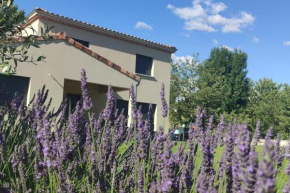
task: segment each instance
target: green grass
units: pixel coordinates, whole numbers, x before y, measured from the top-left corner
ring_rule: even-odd
[[[285,159],[279,173],[277,174],[276,183],[276,187],[277,193],[282,193],[284,186],[287,182],[288,181],[288,177],[284,172],[286,167],[288,163],[289,162]],[[218,163],[220,160],[222,156],[224,149],[224,147],[219,147],[215,149],[214,162],[213,164],[216,171],[218,170]],[[195,165],[195,169],[194,174],[197,175],[198,169],[200,167],[201,163],[201,152],[199,148],[198,147],[197,154]],[[257,146],[256,149],[256,151],[259,155],[259,160],[261,159],[261,155],[263,147],[264,146]],[[124,144],[119,148],[119,153],[121,154],[125,152],[127,148],[127,146],[128,145]],[[173,147],[172,152],[175,153],[180,145],[185,144],[185,142],[177,142],[177,145]],[[184,151],[187,152],[189,149],[187,146]]]
[[[286,167],[288,163],[289,162],[285,159],[279,173],[277,174],[276,183],[276,189],[278,193],[282,193],[285,183],[287,183],[288,179],[288,176],[284,173]],[[224,149],[224,147],[219,147],[215,149],[214,162],[213,164],[216,171],[218,170],[218,163],[221,159]],[[195,172],[199,171],[198,170],[197,168],[199,168],[202,160],[201,159],[201,153],[199,148],[198,148],[196,161],[195,164],[195,168],[196,168]],[[257,146],[256,149],[256,151],[259,155],[259,160],[261,159],[261,155],[263,148],[263,146]],[[174,146],[172,151],[175,152],[177,151],[179,145],[180,147],[180,145],[185,142],[177,142],[179,143],[175,146]],[[188,148],[186,148],[185,151],[188,151]]]

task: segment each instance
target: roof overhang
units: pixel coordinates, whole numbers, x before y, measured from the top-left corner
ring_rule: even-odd
[[[45,10],[40,8],[36,8],[28,15],[28,19],[26,23],[24,24],[24,28],[30,25],[35,21],[38,19],[42,19],[69,26],[87,31],[106,36],[124,41],[155,49],[158,50],[169,53],[174,53],[178,50],[173,46],[170,46],[151,41],[140,38],[112,30],[91,24],[63,16],[49,12]]]
[[[103,63],[104,64],[109,66],[130,78],[138,82],[142,79],[141,78],[133,73],[123,68],[119,65],[104,57],[95,52],[79,43],[73,39],[67,36],[65,32],[59,32],[59,33],[51,35],[48,37],[49,38],[40,36],[36,37],[38,41],[43,41],[60,40],[68,42],[70,44],[77,49],[85,53],[99,61]],[[14,37],[14,41],[18,43],[23,42],[24,42],[27,37]]]

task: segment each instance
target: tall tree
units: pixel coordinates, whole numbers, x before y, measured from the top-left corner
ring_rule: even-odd
[[[280,132],[283,136],[283,130],[281,126],[281,120],[285,119],[286,111],[284,112],[282,110],[289,107],[284,107],[283,100],[289,104],[290,100],[289,99],[290,95],[289,88],[283,92],[284,96],[288,96],[284,100],[282,96],[283,85],[275,83],[272,79],[263,78],[256,82],[254,84],[250,92],[250,101],[247,108],[246,112],[251,118],[251,122],[252,128],[259,118],[261,121],[261,133],[264,137],[269,127],[272,126],[275,133]],[[287,123],[284,121],[285,125]],[[289,119],[289,117],[286,118]],[[288,113],[289,115],[289,110]]]
[[[195,99],[196,103],[200,105],[204,109],[211,113],[218,115],[223,112],[230,113],[233,111],[238,112],[244,108],[245,108],[248,102],[249,92],[249,86],[250,88],[249,80],[247,77],[247,54],[241,51],[236,49],[233,52],[225,48],[215,48],[211,50],[210,57],[201,64],[196,66],[195,72],[196,78],[196,88]]]
[[[290,134],[290,86],[287,84],[285,84],[282,91],[281,92],[282,113],[283,115],[280,119],[280,131],[281,135],[284,139],[288,139]]]
[[[278,84],[271,79],[264,78],[254,83],[253,87],[251,88],[250,97],[250,101],[247,108],[246,112],[250,118],[250,125],[254,126],[256,121],[259,119],[261,120],[261,132],[264,137],[270,125],[273,129],[275,134],[280,133],[283,139],[288,139],[290,132],[290,86],[287,84]]]
[[[195,68],[199,62],[198,58],[198,54],[194,54],[192,60],[181,61],[175,62],[177,63],[172,63],[171,73],[170,96],[170,121],[172,125],[178,125],[187,124],[192,121],[195,117],[195,110],[197,105],[194,100],[194,92],[196,91],[195,82]]]

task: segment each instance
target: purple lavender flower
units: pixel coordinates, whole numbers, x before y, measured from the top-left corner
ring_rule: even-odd
[[[149,193],[158,193],[158,188],[156,184],[156,182],[151,182],[150,184]]]
[[[26,108],[26,107],[23,100],[22,101],[19,107],[19,110],[18,110],[22,120],[23,119],[26,117],[26,112],[25,114]]]
[[[262,121],[258,120],[256,126],[254,137],[253,146],[256,146],[258,143],[260,136],[260,132],[261,128],[260,124],[261,126],[261,122]]]
[[[208,130],[205,135],[201,144],[202,155],[201,172],[198,178],[198,191],[202,193],[211,192],[213,191],[213,184],[215,175],[215,171],[213,167],[213,162],[214,152],[212,151],[211,142],[211,132],[212,131]]]
[[[43,149],[43,153],[45,162],[46,162],[46,165],[49,169],[51,166],[51,149],[50,132],[50,123],[47,117],[45,117],[43,121],[43,127],[41,131],[41,139],[40,141],[42,145]]]
[[[208,127],[209,128],[207,129],[212,131],[214,126],[214,117],[212,114],[209,119]]]
[[[16,92],[12,100],[11,105],[12,109],[15,111],[17,111],[21,104],[22,100],[23,97]]]
[[[274,192],[275,188],[275,173],[274,164],[273,160],[275,159],[275,152],[274,145],[270,140],[266,140],[265,142],[264,149],[265,154],[262,159],[259,166],[257,183],[256,192],[259,193],[270,192]]]
[[[162,178],[160,186],[160,191],[163,192],[172,192],[174,188],[173,186],[174,182],[174,173],[175,165],[174,160],[172,154],[172,148],[173,146],[171,142],[170,141],[169,136],[166,141],[166,146],[165,146],[163,154],[161,156],[162,161],[161,178]]]
[[[87,110],[91,109],[93,105],[92,102],[90,95],[89,97],[89,92],[88,90],[86,73],[85,69],[82,69],[81,74],[81,82],[82,98],[82,105],[83,109]]]
[[[279,132],[277,135],[275,146],[275,156],[276,154],[275,159],[276,169],[276,173],[277,175],[280,171],[284,157],[284,154],[285,148],[280,146],[281,136]]]
[[[223,138],[224,133],[223,135],[225,128],[225,117],[223,114],[221,117],[220,123],[219,123],[217,128],[216,131],[215,136],[216,134],[216,141],[214,146],[222,146],[224,142],[224,136]]]
[[[244,174],[244,172],[245,172],[249,158],[250,146],[250,141],[252,141],[248,139],[249,137],[249,131],[247,125],[245,124],[239,134],[238,139],[238,144],[237,159],[238,159],[240,164]]]
[[[223,165],[226,178],[226,192],[228,193],[232,192],[233,181],[232,170],[232,159],[234,151],[234,141],[232,132],[232,128],[231,124],[229,124],[227,130],[226,134],[225,147],[225,158],[224,163]]]
[[[136,161],[140,162],[141,160],[146,158],[148,154],[147,154],[149,146],[148,147],[149,143],[150,132],[149,132],[147,124],[144,124],[142,112],[141,114],[141,109],[140,108],[137,112],[138,117],[137,122],[137,156],[138,160]]]
[[[249,160],[246,172],[246,178],[244,178],[244,182],[242,186],[242,191],[246,193],[254,193],[255,191],[256,183],[257,179],[258,163],[258,154],[255,152],[250,152],[249,156]]]
[[[179,192],[189,192],[191,188],[193,182],[192,179],[192,171],[189,169],[191,168],[189,164],[188,163],[189,157],[187,153],[184,157],[183,163],[184,163],[182,167],[181,176],[179,182]]]
[[[273,136],[273,127],[269,127],[269,128],[266,134],[265,139],[266,140],[271,140]]]
[[[77,144],[79,145],[85,144],[86,122],[85,110],[83,109],[78,101],[75,109],[73,113],[71,114],[70,114],[67,125],[68,129],[68,133],[66,137],[66,143],[67,141],[69,148],[68,146],[70,152],[74,150],[75,149]]]
[[[196,138],[197,134],[196,128],[195,130],[192,125],[193,124],[190,124],[189,129],[189,134],[188,145],[189,147],[188,158],[186,162],[187,168],[191,174],[189,177],[190,178],[189,181],[193,180],[192,179],[192,173],[195,167],[195,159],[197,154],[198,142],[198,138]]]
[[[134,90],[134,86],[132,85],[131,84],[130,90],[130,94],[131,110],[131,116],[133,120],[137,118],[137,108],[136,95]]]
[[[148,118],[147,125],[150,132],[150,136],[151,134],[150,138],[152,138],[154,133],[154,117],[153,106],[151,103],[149,106],[148,114],[147,112]]]
[[[103,113],[104,118],[107,122],[107,127],[109,127],[109,129],[112,125],[113,126],[115,119],[115,103],[114,92],[111,85],[108,86],[107,99],[106,106]]]
[[[271,140],[273,136],[273,127],[269,127],[269,129],[267,131],[265,138],[265,143],[267,143],[267,141],[271,141]],[[262,152],[262,156],[264,156],[266,152],[265,153],[265,148],[263,148]]]
[[[143,166],[139,166],[137,170],[138,170],[138,182],[137,180],[138,184],[138,188],[137,192],[144,192],[144,181],[143,170]]]
[[[233,182],[232,187],[232,191],[235,192],[239,192],[241,190],[242,180],[242,174],[243,176],[242,171],[243,173],[241,166],[237,157],[238,156],[234,154],[233,156],[232,167],[232,175],[233,179],[232,180]]]
[[[239,126],[238,121],[236,116],[234,119],[233,129],[232,127],[233,133],[233,137],[236,145],[238,135],[239,133]]]
[[[205,135],[206,127],[205,123],[206,117],[206,112],[204,111],[201,112],[201,109],[198,105],[197,110],[195,124],[195,128],[196,132],[195,137],[197,137],[199,142],[201,143]]]
[[[288,180],[288,181],[285,185],[283,189],[283,193],[289,193],[290,191],[290,180]]]
[[[168,107],[165,97],[165,86],[162,82],[160,95],[161,99],[162,105],[161,111],[162,109],[162,115],[163,117],[167,117],[168,113]]]
[[[160,126],[159,129],[160,130],[156,132],[154,138],[153,137],[151,148],[150,147],[151,153],[151,167],[149,168],[149,172],[153,175],[151,176],[157,177],[157,174],[160,173],[161,169],[164,167],[162,157],[162,155],[164,151],[164,139],[165,139],[162,126]],[[158,185],[157,183],[156,186]]]

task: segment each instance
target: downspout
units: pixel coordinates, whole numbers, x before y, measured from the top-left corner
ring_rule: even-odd
[[[137,89],[140,84],[141,80],[141,77],[140,79],[136,85],[135,86],[135,93],[136,97],[135,95],[136,99],[136,103],[137,101]]]

